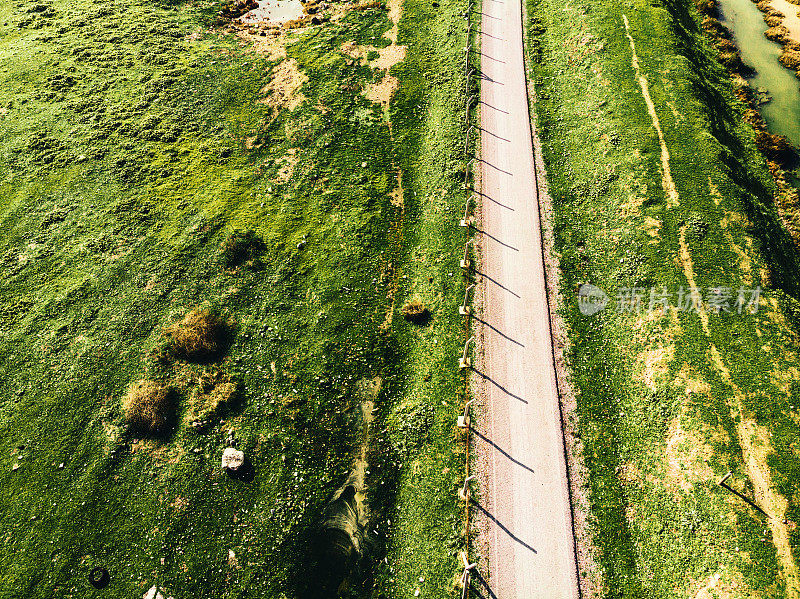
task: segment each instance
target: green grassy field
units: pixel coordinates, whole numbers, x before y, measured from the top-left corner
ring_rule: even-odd
[[[528,0],[528,50],[538,102],[536,106],[553,200],[555,241],[562,271],[561,289],[566,300],[560,310],[570,330],[569,366],[578,396],[577,433],[582,441],[596,570],[580,573],[598,585],[604,597],[796,597],[800,591],[796,568],[800,536],[795,523],[800,517],[800,400],[798,343],[798,251],[782,226],[773,202],[774,186],[763,158],[756,152],[753,129],[742,121],[745,106],[735,98],[731,81],[699,26],[700,16],[686,0],[563,2]],[[713,286],[731,288],[730,312],[675,310],[679,289],[700,288],[705,299]],[[579,313],[575,292],[582,283],[593,283],[610,295],[609,307],[593,317]],[[739,288],[762,288],[757,314],[739,313],[735,306]],[[769,519],[715,483],[730,470],[730,485],[765,510]],[[670,310],[649,309],[651,287],[671,291]],[[642,288],[642,311],[618,311],[632,288]],[[662,148],[654,122],[659,124],[669,159]],[[654,115],[648,111],[644,90],[653,101]],[[632,43],[644,84],[634,68]],[[629,41],[623,14],[629,20]]]
[[[156,583],[176,597],[292,597],[302,593],[313,574],[308,571],[310,547],[326,503],[346,478],[361,440],[356,418],[363,380],[381,380],[368,454],[367,503],[370,513],[368,560],[353,576],[346,596],[410,597],[418,586],[427,597],[449,595],[464,528],[455,492],[464,456],[452,433],[463,384],[453,365],[463,330],[455,308],[464,289],[458,269],[456,215],[463,199],[456,176],[460,131],[452,100],[460,95],[457,73],[463,43],[458,2],[405,1],[396,44],[408,47],[405,59],[391,69],[400,89],[388,109],[364,96],[386,75],[372,60],[387,45],[392,22],[385,7],[346,11],[333,22],[281,35],[286,60],[247,40],[207,28],[222,4],[17,0],[0,4],[0,512],[0,597],[138,597]],[[200,360],[164,358],[165,330],[198,305],[214,311],[230,324],[230,343],[221,356]],[[144,378],[170,386],[178,397],[176,422],[169,433],[153,438],[127,428],[121,404],[129,385]],[[190,425],[218,382],[234,382],[237,396],[201,433]],[[220,456],[231,431],[255,469],[253,480],[232,479],[220,470]],[[226,261],[220,247],[236,230],[256,232],[245,259]],[[413,298],[429,306],[433,318],[423,328],[403,321],[398,309]],[[102,592],[90,588],[86,576],[94,565],[108,568],[112,581]],[[343,47],[374,47],[365,60],[352,58]]]

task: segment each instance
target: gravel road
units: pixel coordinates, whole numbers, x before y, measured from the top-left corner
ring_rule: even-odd
[[[481,531],[477,543],[487,561],[472,586],[483,596],[501,599],[557,599],[578,597],[575,548],[551,336],[542,249],[538,196],[523,54],[522,10],[520,0],[484,0],[481,31],[481,96],[480,217],[476,224],[480,258],[475,270],[480,286],[478,306],[478,357],[475,364],[474,380],[481,406],[473,425],[479,488],[474,496],[473,511]]]

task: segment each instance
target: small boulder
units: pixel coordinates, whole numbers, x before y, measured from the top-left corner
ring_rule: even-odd
[[[244,463],[244,453],[241,451],[231,447],[227,447],[223,452],[221,466],[224,469],[236,472]]]
[[[166,598],[161,592],[158,587],[153,586],[144,594],[143,599],[173,599],[172,597]]]

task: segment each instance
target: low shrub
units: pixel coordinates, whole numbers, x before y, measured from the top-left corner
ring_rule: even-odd
[[[422,302],[415,300],[407,303],[402,307],[401,312],[404,319],[415,324],[424,324],[430,319],[430,311]]]
[[[797,50],[784,49],[779,58],[779,60],[785,67],[797,70],[800,66],[800,52],[796,51]]]
[[[777,27],[782,25],[783,18],[776,15],[772,15],[768,16],[765,16],[764,20],[770,28]]]
[[[215,418],[224,417],[229,410],[233,409],[237,399],[238,385],[228,374],[219,371],[202,374],[198,381],[198,385],[191,394],[189,401],[191,407],[189,415],[189,419],[196,428],[200,428]]]
[[[172,356],[190,361],[204,361],[219,358],[227,349],[230,342],[231,327],[213,310],[206,308],[194,308],[184,318],[166,329],[165,333],[169,338],[168,348]]]
[[[797,157],[796,151],[789,141],[785,136],[777,135],[762,130],[757,132],[755,140],[758,148],[767,158],[774,161],[783,166],[790,166],[796,161]]]
[[[787,40],[789,35],[789,30],[785,27],[781,25],[777,26],[772,26],[767,29],[765,33],[766,37],[771,40],[779,43],[783,43]]]
[[[701,26],[707,32],[715,36],[715,37],[729,39],[733,37],[731,31],[715,18],[708,16],[704,16]]]
[[[259,254],[263,248],[263,242],[259,236],[252,230],[243,231],[239,230],[235,230],[228,235],[221,245],[220,250],[222,260],[227,267],[232,267],[237,266],[245,262],[255,265]]]
[[[702,14],[707,15],[711,15],[715,14],[717,9],[715,0],[696,0],[695,4],[698,11]]]
[[[159,382],[148,380],[140,380],[131,384],[123,400],[123,408],[126,420],[133,429],[146,434],[163,434],[171,428],[175,418],[177,406],[177,397],[174,389]]]

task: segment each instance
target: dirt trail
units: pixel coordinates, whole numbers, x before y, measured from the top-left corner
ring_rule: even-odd
[[[473,433],[479,489],[472,512],[481,531],[477,540],[482,580],[489,588],[475,588],[482,596],[503,599],[570,599],[578,597],[577,569],[559,401],[552,344],[539,211],[539,186],[535,168],[523,52],[522,1],[484,2],[481,30],[481,75],[480,215],[475,236],[480,248],[476,277],[480,287],[477,316],[479,347],[473,382],[482,408]]]
[[[703,306],[697,311],[704,332],[709,341],[709,360],[733,394],[727,401],[731,419],[737,423],[736,430],[748,476],[755,490],[755,502],[769,515],[768,522],[787,589],[787,598],[800,598],[800,581],[797,567],[791,552],[788,529],[785,523],[787,506],[787,500],[775,490],[767,460],[770,449],[768,432],[758,425],[745,409],[744,394],[736,384],[718,349],[712,341],[707,310]],[[642,90],[642,94],[658,134],[662,150],[662,185],[669,200],[667,205],[678,206],[680,199],[671,176],[669,155],[653,104],[648,91],[646,79],[641,75],[634,43],[626,16],[622,15],[632,52],[632,64]],[[690,249],[686,237],[686,224],[679,232],[679,260],[690,288],[698,288]]]
[[[626,16],[622,15],[626,31],[626,34],[629,40],[632,52],[632,64],[646,104],[655,129],[657,133],[661,150],[662,176],[662,185],[667,197],[667,206],[677,206],[679,202],[678,194],[672,177],[670,165],[670,157],[656,111],[651,97],[649,91],[649,85],[647,80],[641,73],[639,67],[638,57],[636,53],[634,41],[629,30],[629,24]]]

